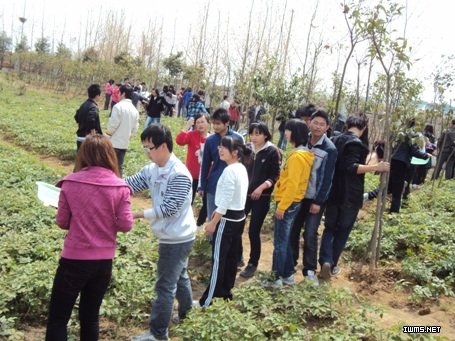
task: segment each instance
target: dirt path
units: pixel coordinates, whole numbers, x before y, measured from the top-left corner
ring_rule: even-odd
[[[443,298],[436,304],[429,306],[424,309],[410,305],[407,299],[407,294],[395,289],[393,278],[386,283],[380,282],[385,278],[381,277],[374,283],[369,283],[368,274],[363,272],[359,266],[355,265],[341,264],[343,272],[331,281],[331,285],[340,288],[346,288],[353,292],[361,295],[370,302],[381,307],[384,311],[383,318],[377,322],[384,328],[389,328],[401,323],[405,325],[442,326],[440,336],[444,336],[455,341],[455,298]],[[272,270],[273,242],[269,233],[261,235],[262,243],[262,251],[258,270],[267,272]],[[75,164],[70,161],[63,161],[55,157],[33,154],[38,156],[42,162],[51,168],[56,169],[64,175],[71,173]],[[101,324],[108,329],[115,330],[119,340],[128,340],[132,330],[127,328],[119,328],[106,320]],[[42,338],[44,331],[44,327],[30,327],[26,332],[26,339],[34,340]],[[149,199],[139,196],[134,196],[131,201],[135,209],[150,207]],[[244,258],[248,259],[250,245],[248,237],[248,226],[246,226],[243,236]],[[193,283],[194,298],[196,299],[200,297],[205,287],[198,283]],[[238,275],[235,286],[240,286],[255,280],[254,277],[247,280]],[[301,269],[301,258],[295,277],[297,283],[303,280]],[[11,140],[2,136],[2,140],[15,145]],[[134,329],[134,333],[140,331]]]

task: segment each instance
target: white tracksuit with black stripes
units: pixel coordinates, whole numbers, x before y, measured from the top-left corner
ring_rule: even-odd
[[[224,214],[217,226],[213,236],[212,244],[212,270],[210,278],[210,283],[199,301],[202,306],[206,307],[210,305],[211,301],[214,297],[219,297],[231,300],[232,296],[231,290],[234,286],[237,270],[238,255],[240,251],[241,243],[241,235],[245,222],[245,216],[244,209],[247,195],[248,185],[248,177],[246,169],[241,163],[235,163],[226,167],[223,172],[218,181],[215,196],[216,212]]]

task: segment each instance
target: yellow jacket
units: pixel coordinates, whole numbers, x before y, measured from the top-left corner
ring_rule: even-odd
[[[305,194],[309,180],[314,157],[312,152],[300,149],[296,149],[289,154],[284,168],[281,172],[278,182],[276,183],[274,196],[276,201],[278,202],[277,210],[282,212],[286,211],[293,202],[298,202],[302,200]]]

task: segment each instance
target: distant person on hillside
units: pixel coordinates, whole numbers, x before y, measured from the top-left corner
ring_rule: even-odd
[[[197,114],[201,113],[208,114],[208,113],[199,95],[195,94],[190,102],[189,102],[187,110],[186,119],[194,118]]]
[[[111,108],[111,111],[109,117],[111,116],[112,112],[112,108],[120,101],[119,96],[119,92],[121,84],[113,84],[112,87]]]
[[[101,92],[100,85],[96,84],[91,84],[87,90],[88,95],[88,99],[83,103],[77,111],[74,117],[75,120],[78,125],[77,136],[77,151],[79,149],[86,136],[90,134],[102,134],[101,126],[100,122],[98,106],[97,102],[100,100]]]
[[[99,328],[99,312],[102,301],[110,282],[112,271],[112,260],[115,255],[117,232],[128,232],[133,227],[133,219],[130,206],[130,189],[124,181],[120,179],[115,152],[108,138],[98,135],[88,135],[81,146],[77,156],[74,171],[56,185],[61,188],[56,219],[56,225],[68,231],[65,240],[52,288],[46,334],[46,341],[67,341],[67,325],[78,296],[80,295],[78,314],[80,322],[80,340],[98,340]]]
[[[109,108],[110,103],[112,94],[112,87],[114,83],[114,80],[110,79],[105,85],[105,97],[104,110],[108,110]]]
[[[240,111],[239,109],[240,105],[240,104],[234,101],[234,102],[230,104],[228,111],[230,118],[230,123],[229,123],[231,128],[236,131],[239,129]]]
[[[261,116],[265,114],[266,111],[264,107],[260,101],[256,101],[256,103],[252,105],[248,108],[248,125],[250,125],[255,122],[260,121],[261,121]]]
[[[111,140],[117,154],[118,164],[120,175],[122,175],[123,162],[128,148],[130,139],[137,133],[139,125],[139,114],[137,109],[133,106],[132,102],[133,88],[129,85],[123,85],[120,87],[119,96],[120,102],[113,108],[111,117],[109,119],[107,126],[107,135],[110,136]]]
[[[145,218],[150,221],[152,229],[158,240],[158,259],[156,263],[157,270],[155,288],[156,295],[151,308],[149,324],[149,330],[143,335],[131,338],[135,341],[158,340],[168,340],[168,329],[171,318],[175,297],[178,302],[178,316],[182,320],[192,307],[192,291],[190,279],[187,271],[189,254],[195,239],[196,226],[191,205],[191,186],[192,178],[190,173],[183,163],[173,154],[173,142],[170,129],[160,124],[153,124],[145,129],[141,135],[141,139],[145,153],[152,162],[145,166],[136,174],[125,179],[125,180],[135,193],[147,190],[150,194],[153,207],[140,212],[133,213],[134,218]]]
[[[310,103],[309,104],[298,108],[295,113],[295,118],[302,120],[309,126],[311,119],[312,114],[317,111],[317,109],[315,105]]]
[[[226,96],[223,96],[223,101],[221,102],[219,107],[225,109],[225,110],[229,110],[230,104],[230,102],[228,100],[228,96],[224,95]]]
[[[164,99],[160,94],[160,93],[159,89],[154,89],[149,99],[149,102],[146,108],[147,116],[145,123],[144,128],[147,128],[150,124],[155,123],[160,123],[161,115],[164,110]]]
[[[165,105],[165,115],[171,118],[178,102],[177,96],[169,89],[165,95],[164,97],[165,101],[164,103]]]
[[[455,155],[455,119],[453,119],[449,128],[444,131],[438,141],[437,147],[438,149],[438,158],[436,168],[433,175],[433,179],[437,179],[439,176],[442,169],[445,163],[445,179],[451,179],[454,177]]]

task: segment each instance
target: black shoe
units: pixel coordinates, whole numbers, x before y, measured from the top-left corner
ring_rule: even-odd
[[[244,278],[249,278],[253,277],[256,271],[257,267],[251,264],[248,264],[245,268],[239,275]]]

